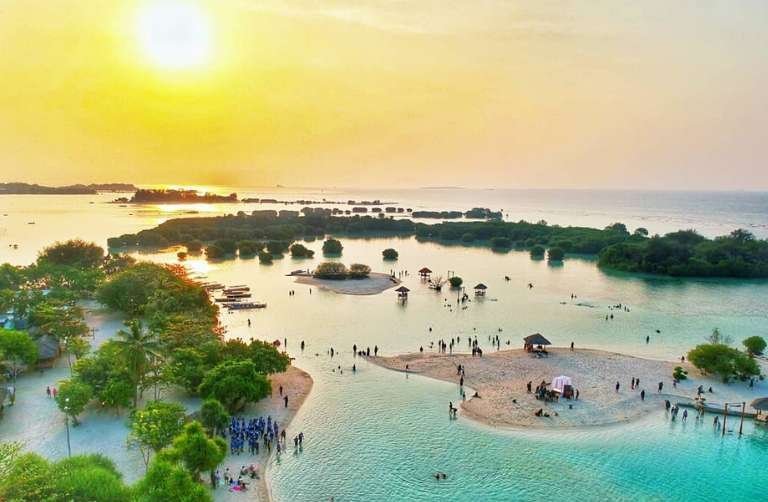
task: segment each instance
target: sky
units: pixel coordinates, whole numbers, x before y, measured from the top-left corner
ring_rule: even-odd
[[[90,182],[248,186],[400,187],[445,186],[517,188],[768,189],[768,3],[763,0],[610,0],[528,0],[130,0],[0,0],[0,180],[58,184]]]

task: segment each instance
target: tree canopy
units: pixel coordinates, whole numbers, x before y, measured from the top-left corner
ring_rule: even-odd
[[[246,403],[257,401],[270,394],[271,387],[270,383],[264,374],[258,372],[252,360],[229,360],[218,365],[206,374],[199,388],[200,395],[205,398],[214,398],[221,402],[230,412],[236,412],[244,407]]]
[[[688,359],[693,365],[706,374],[714,374],[720,376],[724,382],[734,378],[745,379],[760,374],[760,368],[757,362],[752,358],[736,349],[723,344],[710,343],[696,346],[695,348],[688,352]]]

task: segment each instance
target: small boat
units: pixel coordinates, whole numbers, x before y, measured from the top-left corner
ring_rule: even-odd
[[[249,298],[253,295],[252,294],[247,292],[244,292],[240,293],[223,293],[223,296],[227,298]]]
[[[236,298],[222,297],[218,298],[214,298],[214,301],[218,303],[236,303],[240,302],[240,300]]]
[[[238,310],[255,309],[266,308],[267,304],[258,302],[236,302],[224,305],[230,310]]]
[[[234,294],[245,293],[250,291],[250,288],[240,288],[234,289],[230,288],[226,288],[222,290],[224,294]]]

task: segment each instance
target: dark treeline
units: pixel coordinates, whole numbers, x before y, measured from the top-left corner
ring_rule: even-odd
[[[233,193],[226,195],[221,195],[210,193],[200,194],[194,190],[154,189],[138,189],[130,200],[118,199],[119,202],[142,203],[229,203],[238,201],[237,194]]]
[[[199,249],[202,244],[222,240],[252,242],[280,241],[286,248],[293,240],[329,235],[350,235],[383,234],[405,236],[415,235],[418,239],[448,243],[453,242],[491,247],[498,250],[529,249],[537,246],[560,249],[566,253],[599,255],[600,266],[618,270],[680,276],[717,277],[768,277],[768,241],[757,239],[748,231],[738,230],[727,236],[708,239],[691,230],[675,232],[664,236],[649,237],[647,230],[640,228],[631,233],[624,224],[616,223],[603,229],[549,225],[545,222],[507,222],[499,220],[476,222],[444,222],[437,224],[415,223],[411,220],[359,215],[348,217],[333,216],[326,213],[309,213],[303,216],[294,211],[264,210],[210,218],[185,218],[169,220],[152,229],[108,239],[111,248],[187,245]]]

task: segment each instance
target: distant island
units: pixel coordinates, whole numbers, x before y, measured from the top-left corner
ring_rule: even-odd
[[[757,239],[748,231],[739,229],[726,236],[709,239],[691,230],[674,232],[663,236],[649,236],[647,229],[639,228],[631,232],[621,223],[612,224],[603,229],[549,225],[545,222],[507,222],[495,219],[486,221],[443,222],[430,225],[406,219],[389,218],[380,212],[376,217],[367,215],[333,216],[328,209],[306,208],[302,212],[266,210],[216,217],[171,219],[154,228],[107,239],[110,248],[142,247],[161,247],[194,243],[198,249],[205,243],[211,243],[225,235],[236,243],[240,241],[282,241],[285,248],[297,239],[328,235],[384,235],[415,236],[420,240],[452,245],[483,246],[502,252],[514,249],[528,249],[533,259],[548,257],[550,261],[561,261],[566,253],[598,255],[598,266],[614,270],[684,277],[768,278],[768,240]]]
[[[92,195],[101,192],[134,192],[138,189],[132,184],[120,183],[88,184],[78,184],[62,186],[48,186],[18,182],[10,182],[8,183],[0,183],[0,195],[16,195],[41,194],[46,195],[50,194],[67,195]]]
[[[181,203],[229,203],[238,202],[238,198],[236,193],[232,193],[227,195],[221,195],[210,193],[205,193],[201,194],[194,190],[180,189],[138,189],[131,198],[119,198],[112,201],[118,203],[150,203],[157,204],[170,203],[174,204]]]

